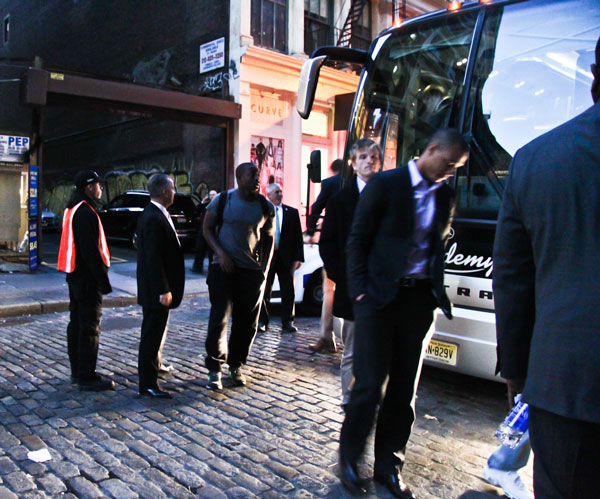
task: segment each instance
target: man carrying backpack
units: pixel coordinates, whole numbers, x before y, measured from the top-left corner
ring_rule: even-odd
[[[206,366],[209,371],[207,389],[222,390],[221,364],[228,363],[230,379],[235,386],[246,385],[246,379],[241,367],[246,363],[256,332],[265,279],[273,252],[274,236],[274,207],[259,192],[259,170],[251,163],[241,163],[235,171],[238,188],[220,193],[207,207],[203,228],[205,240],[215,253],[209,269],[207,280],[211,305],[206,343]],[[232,323],[228,346],[226,340],[228,318],[232,314]]]

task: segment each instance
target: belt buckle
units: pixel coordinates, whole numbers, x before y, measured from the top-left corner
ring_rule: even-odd
[[[401,286],[403,287],[410,288],[414,288],[416,285],[416,279],[406,276],[407,277],[403,277],[401,281]]]

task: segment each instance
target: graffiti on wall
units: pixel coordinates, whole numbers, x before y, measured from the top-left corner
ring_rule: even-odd
[[[202,177],[201,168],[192,168],[193,165],[173,164],[167,169],[156,163],[151,163],[132,169],[114,169],[100,175],[104,186],[102,203],[107,204],[121,194],[128,190],[146,190],[148,180],[154,173],[165,173],[173,179],[177,192],[193,195],[199,200],[204,200],[211,189],[220,190],[220,187]],[[72,180],[63,179],[55,182],[45,182],[43,193],[43,202],[44,208],[49,210],[60,216],[63,212],[74,187]],[[189,169],[184,169],[186,165]]]
[[[199,91],[202,93],[208,93],[223,90],[228,90],[224,87],[228,81],[239,78],[239,73],[237,69],[237,66],[234,60],[230,60],[229,65],[229,70],[225,72],[221,72],[201,78],[199,84]]]

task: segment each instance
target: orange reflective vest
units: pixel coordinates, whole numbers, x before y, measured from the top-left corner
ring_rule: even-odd
[[[110,254],[101,221],[94,209],[86,201],[82,201],[70,209],[65,209],[63,219],[62,232],[59,252],[57,270],[69,273],[73,272],[75,268],[75,243],[72,224],[75,213],[80,206],[85,203],[89,206],[98,218],[99,233],[98,246],[101,257],[106,267],[110,267]]]

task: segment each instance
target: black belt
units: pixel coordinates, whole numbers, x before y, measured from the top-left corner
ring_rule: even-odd
[[[399,285],[400,287],[409,288],[414,288],[426,286],[430,286],[431,282],[429,278],[418,279],[410,276],[406,276],[402,278],[401,277]]]

